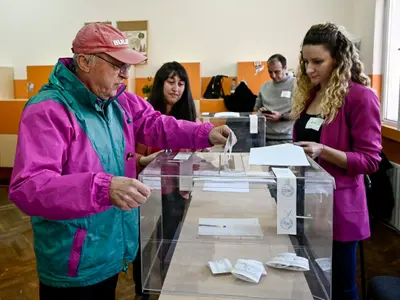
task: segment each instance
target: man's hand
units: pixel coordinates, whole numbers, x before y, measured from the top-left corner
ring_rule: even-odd
[[[140,157],[139,162],[140,166],[142,166],[144,167],[151,163],[156,157],[159,153],[164,152],[164,150],[160,150],[160,151],[153,153],[147,156],[144,156]]]
[[[271,113],[269,114],[265,114],[266,119],[272,121],[276,121],[274,122],[280,121],[281,117],[281,114],[279,112],[275,111],[271,111]]]
[[[209,136],[209,140],[212,146],[213,145],[225,145],[226,142],[231,130],[228,126],[224,125],[216,127],[215,127],[210,131]]]
[[[320,156],[323,150],[324,146],[321,144],[313,142],[298,142],[294,144],[297,145],[303,148],[306,154],[312,158],[313,159],[314,159]]]
[[[149,187],[146,186],[142,183],[135,179],[123,177],[114,176],[111,181],[110,188],[110,195],[111,203],[116,206],[123,210],[128,211],[134,208],[138,207],[145,202],[150,195],[151,191]]]

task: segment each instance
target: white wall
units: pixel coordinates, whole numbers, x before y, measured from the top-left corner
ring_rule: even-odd
[[[352,30],[353,34],[361,38],[361,57],[364,63],[367,73],[372,73],[372,69],[374,36],[375,2],[377,0],[352,0],[354,6],[353,15],[353,28]]]
[[[362,39],[361,48],[361,57],[364,63],[366,72],[369,74],[381,74],[382,49],[383,35],[383,12],[384,0],[351,0],[353,3],[353,18],[352,33]]]
[[[1,38],[0,55],[0,65],[14,66],[16,79],[26,78],[26,65],[39,65],[54,64],[58,57],[71,55],[71,43],[76,33],[85,21],[149,20],[149,65],[137,67],[136,73],[137,77],[151,76],[164,61],[177,60],[182,62],[197,61],[202,62],[202,76],[210,76],[220,73],[236,75],[236,61],[266,60],[272,53],[279,52],[287,56],[290,68],[296,68],[301,41],[308,28],[315,23],[332,21],[343,25],[354,34],[361,34],[365,48],[365,59],[372,65],[371,39],[373,38],[373,19],[369,19],[374,13],[373,6],[362,3],[376,0],[248,0],[117,0],[113,2],[104,0],[0,0],[0,34]]]
[[[384,48],[385,40],[385,0],[376,0],[375,13],[375,25],[374,32],[373,55],[373,59],[372,74],[383,74],[383,58],[385,47]]]

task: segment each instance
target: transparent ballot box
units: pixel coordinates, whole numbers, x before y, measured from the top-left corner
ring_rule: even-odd
[[[334,179],[317,164],[309,158],[309,166],[299,167],[276,167],[249,165],[249,153],[234,153],[230,155],[214,152],[197,152],[193,153],[161,153],[139,176],[139,180],[153,189],[151,195],[140,208],[140,243],[143,292],[160,295],[160,299],[198,299],[195,297],[239,299],[279,299],[286,300],[331,299],[332,219]]]
[[[250,112],[246,113],[230,112],[221,112],[219,113],[204,113],[198,118],[202,123],[209,122],[216,126],[225,125],[229,126],[237,138],[237,143],[233,146],[232,152],[249,152],[252,147],[261,147],[266,145],[266,119],[264,115],[260,113],[254,113]],[[220,147],[213,147],[212,152],[221,152],[222,148]]]

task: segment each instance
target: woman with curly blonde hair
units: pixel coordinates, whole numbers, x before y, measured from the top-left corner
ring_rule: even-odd
[[[370,236],[369,220],[363,175],[377,171],[380,162],[381,138],[380,104],[377,96],[369,86],[369,79],[363,72],[363,66],[356,48],[351,41],[339,27],[331,23],[313,25],[305,35],[302,45],[298,75],[297,88],[294,93],[292,115],[295,120],[293,135],[294,142],[300,146],[328,172],[335,178],[336,186],[334,193],[332,279],[332,299],[358,299],[356,280],[356,252],[357,242]]]

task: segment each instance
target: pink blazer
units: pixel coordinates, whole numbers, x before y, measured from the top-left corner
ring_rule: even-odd
[[[336,119],[329,124],[323,124],[321,131],[321,143],[332,148],[345,152],[347,156],[348,168],[344,169],[319,158],[317,163],[335,178],[336,188],[334,192],[333,223],[333,239],[339,241],[353,241],[365,239],[370,236],[369,220],[363,174],[370,174],[377,171],[379,167],[382,137],[381,132],[380,103],[378,98],[374,91],[360,84],[350,82],[349,89],[342,106],[339,110]],[[305,107],[304,113],[313,99],[312,96]],[[295,132],[293,132],[293,140],[297,142]]]

